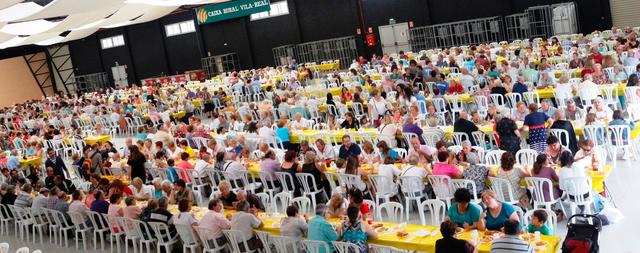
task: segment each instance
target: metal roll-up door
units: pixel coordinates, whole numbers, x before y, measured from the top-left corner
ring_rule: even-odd
[[[640,26],[640,0],[610,0],[610,4],[612,17],[613,25],[618,27],[623,28],[627,26],[633,27]]]

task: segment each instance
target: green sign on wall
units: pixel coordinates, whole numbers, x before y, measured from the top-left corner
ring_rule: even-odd
[[[246,16],[256,13],[270,10],[270,0],[236,0],[234,1],[212,5],[196,9],[197,21],[199,25],[216,22],[224,20]]]

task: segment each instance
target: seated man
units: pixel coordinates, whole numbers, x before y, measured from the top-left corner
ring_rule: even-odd
[[[237,210],[239,211],[231,215],[231,230],[236,230],[241,231],[244,237],[242,240],[247,242],[250,250],[253,250],[262,248],[262,245],[260,241],[254,234],[253,229],[260,228],[264,226],[263,222],[257,218],[257,212],[250,212],[250,206],[249,202],[245,201],[241,201],[236,204]],[[247,251],[244,246],[241,242],[240,247],[241,251]]]
[[[520,226],[519,222],[515,220],[507,219],[504,225],[504,237],[494,240],[491,247],[491,253],[513,253],[522,252],[526,253],[529,252],[533,252],[529,243],[524,241],[519,238]]]

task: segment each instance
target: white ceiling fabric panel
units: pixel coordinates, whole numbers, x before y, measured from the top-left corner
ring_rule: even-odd
[[[198,5],[225,2],[230,0],[53,0],[44,7],[32,2],[22,2],[25,0],[0,0],[0,49],[17,46],[33,44],[42,45],[49,45],[84,38],[103,28],[112,28],[151,21],[167,15],[184,5]],[[59,36],[66,31],[71,31],[65,36]],[[51,18],[58,18],[53,22]]]
[[[51,29],[46,31],[47,33],[51,32],[55,32],[60,33],[69,30],[80,30],[85,29],[91,27],[91,28],[99,22],[102,22],[105,18],[114,13],[120,8],[118,6],[98,11],[73,14],[70,15],[62,21],[56,26]]]
[[[15,21],[33,14],[43,9],[43,7],[35,3],[31,2],[27,2],[25,3],[19,3],[7,8],[0,10],[0,21],[4,22],[8,22]]]
[[[178,7],[184,5],[192,5],[207,4],[225,2],[229,0],[126,0],[127,5],[128,4],[145,4],[157,6],[173,6]]]
[[[98,27],[103,28],[110,28],[128,25],[135,23],[132,19],[139,18],[137,19],[144,18],[144,20],[151,20],[159,18],[177,9],[178,8],[174,6],[164,7],[153,6],[144,4],[126,4],[126,5],[116,12],[116,13],[99,24],[98,23]]]
[[[17,36],[3,33],[0,32],[0,43],[2,43],[12,39]]]
[[[125,0],[54,0],[38,11],[30,15],[24,17],[18,20],[19,21],[42,19],[55,17],[68,16],[72,14],[87,12],[109,8],[114,6],[118,8],[122,6]]]
[[[0,2],[0,9],[2,9],[6,8],[11,7],[11,6],[21,2],[25,0],[3,0],[1,1]]]
[[[0,28],[0,32],[8,34],[17,35],[32,35],[42,33],[47,31],[57,26],[61,22],[52,22],[40,19],[41,20],[28,21],[24,22],[14,23],[8,24]]]
[[[17,36],[13,38],[0,44],[0,49],[6,49],[4,48],[12,47],[20,45],[20,43],[27,39],[26,37],[21,37]]]

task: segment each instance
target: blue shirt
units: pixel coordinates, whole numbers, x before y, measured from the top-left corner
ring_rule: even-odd
[[[447,216],[461,228],[465,222],[469,225],[471,225],[476,222],[480,220],[481,212],[481,208],[475,204],[469,202],[467,210],[464,214],[459,213],[457,206],[457,203],[453,203],[449,209],[448,208]]]
[[[336,232],[330,223],[326,221],[323,217],[319,216],[314,216],[308,223],[308,240],[314,240],[326,242],[330,248],[329,252],[334,252],[334,248],[332,242],[337,240],[338,236]],[[324,248],[320,248],[320,252],[325,252]]]
[[[521,96],[524,92],[528,92],[528,88],[525,84],[518,82],[516,82],[513,87],[512,92],[521,94]]]
[[[345,159],[345,160],[350,156],[356,156],[356,157],[361,154],[361,150],[360,148],[357,144],[353,143],[352,142],[350,146],[348,149],[343,145],[340,147],[339,152],[339,158]]]
[[[7,161],[7,168],[11,170],[16,169],[18,169],[20,166],[20,161],[18,157],[14,156],[10,156]]]
[[[397,159],[398,155],[398,154],[395,150],[391,149],[390,150],[390,159],[394,161]],[[380,156],[383,161],[385,160],[385,154],[381,153]]]
[[[436,87],[439,91],[439,95],[445,95],[449,88],[449,83],[448,83],[445,81],[437,81],[435,85]]]
[[[169,167],[166,172],[169,181],[174,182],[178,179],[179,179],[176,169],[173,167]]]
[[[278,137],[281,142],[289,142],[290,140],[290,132],[288,128],[282,127],[280,128],[278,128],[275,132],[276,136]]]
[[[486,222],[486,228],[489,230],[499,230],[504,226],[504,222],[515,212],[515,208],[510,204],[503,202],[501,202],[502,207],[500,212],[496,218],[492,217],[492,216],[488,210],[487,209]]]

